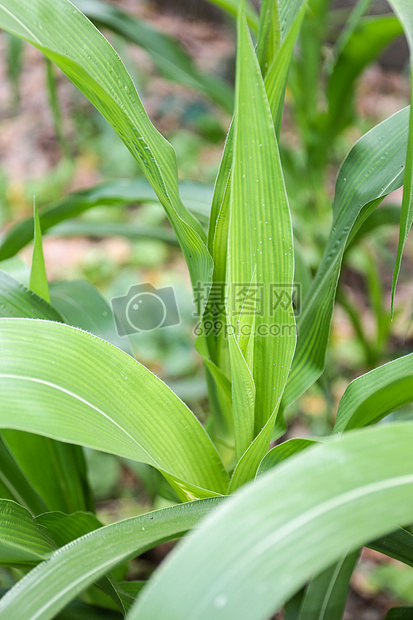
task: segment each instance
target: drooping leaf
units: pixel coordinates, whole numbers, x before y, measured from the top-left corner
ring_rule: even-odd
[[[262,474],[279,464],[286,459],[301,451],[306,449],[318,443],[318,440],[314,439],[299,438],[295,438],[285,441],[271,449],[264,457],[261,462],[257,471],[257,476]]]
[[[321,572],[345,554],[358,548],[373,538],[393,530],[396,525],[410,522],[413,508],[413,425],[409,423],[373,427],[346,434],[298,454],[246,486],[216,510],[171,553],[147,585],[129,614],[128,620],[168,617],[169,620],[188,618],[223,620],[241,617],[245,620],[265,620],[302,587],[312,574]]]
[[[202,518],[216,507],[220,500],[216,498],[179,505],[128,519],[98,529],[72,542],[59,550],[46,562],[42,563],[14,586],[0,601],[0,615],[17,620],[25,620],[29,617],[38,617],[44,620],[54,618],[57,612],[65,607],[67,603],[115,566],[121,562],[131,558],[165,541],[180,537],[197,524]],[[26,600],[23,608],[21,604],[22,599]]]
[[[0,324],[0,345],[2,349],[0,364],[0,381],[2,392],[2,406],[0,412],[0,427],[18,429],[40,434],[63,441],[83,445],[150,464],[164,473],[183,497],[197,497],[226,492],[227,475],[211,441],[193,414],[165,384],[144,367],[122,351],[88,333],[62,324],[28,319],[1,319]]]
[[[0,27],[9,32],[28,41],[37,47],[61,69],[87,97],[113,127],[138,162],[153,188],[165,210],[177,235],[188,266],[193,284],[199,281],[209,283],[212,270],[212,261],[205,245],[205,234],[200,224],[184,206],[179,197],[176,160],[173,148],[152,125],[138,96],[133,83],[122,62],[108,42],[83,14],[68,0],[0,0]]]

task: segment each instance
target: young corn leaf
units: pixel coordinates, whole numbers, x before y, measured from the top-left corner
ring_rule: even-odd
[[[28,511],[18,504],[11,500],[0,499],[0,564],[13,566],[29,564],[34,564],[51,556],[56,549],[56,546],[48,534],[46,528],[36,523]]]
[[[213,444],[194,415],[164,383],[131,357],[108,343],[86,332],[62,324],[28,319],[2,319],[0,323],[0,341],[3,353],[0,362],[0,383],[2,387],[2,407],[0,413],[0,427],[24,430],[63,441],[82,445],[150,464],[162,472],[183,498],[203,497],[226,492],[228,477]]]
[[[248,316],[249,306],[254,303],[252,310],[255,320],[254,331],[249,338],[253,340],[252,373],[256,387],[255,432],[259,431],[277,406],[285,384],[295,345],[295,326],[291,299],[293,275],[293,254],[291,218],[283,179],[279,154],[266,92],[245,19],[241,16],[239,22],[238,55],[236,93],[236,109],[234,125],[234,146],[231,185],[231,198],[228,249],[228,276],[229,288],[228,309],[229,319],[239,323],[244,315]],[[260,327],[270,330],[271,325],[279,330],[279,335],[270,333],[261,335]],[[278,296],[285,292],[282,305],[276,303]],[[238,342],[242,349],[243,339],[238,336]],[[236,289],[240,282],[241,290]]]
[[[36,206],[34,203],[34,241],[30,279],[30,289],[36,294],[50,304],[50,299],[49,290],[45,266],[42,243],[42,236],[40,222]]]
[[[397,525],[410,523],[413,506],[413,424],[407,423],[374,427],[346,434],[298,454],[246,486],[216,510],[171,553],[150,581],[129,613],[128,620],[146,620],[166,617],[170,620],[189,618],[223,620],[229,618],[242,618],[246,620],[265,620],[304,585],[311,576],[326,569],[348,552],[355,550],[373,538],[393,530]]]
[[[180,242],[190,273],[193,284],[211,281],[212,261],[204,243],[205,234],[199,222],[187,211],[179,197],[176,160],[173,148],[154,127],[150,121],[134,87],[133,83],[122,62],[108,42],[83,14],[67,0],[0,0],[0,27],[28,41],[38,48],[62,70],[86,96],[112,126],[136,159],[153,188],[168,216]]]
[[[161,72],[168,78],[174,81],[203,92],[220,105],[228,112],[233,113],[233,93],[230,86],[214,75],[200,72],[184,48],[176,41],[157,30],[149,23],[119,9],[99,0],[75,0],[74,4],[99,28],[106,28],[143,48],[151,57]]]
[[[385,620],[413,620],[413,607],[406,607],[402,606],[400,607],[395,607],[389,610],[384,619]]]
[[[402,406],[413,401],[413,353],[397,359],[375,369],[359,377],[349,384],[340,401],[334,428],[334,432],[341,432],[376,423],[388,414]]]
[[[193,527],[211,511],[216,508],[220,500],[211,498],[156,511],[115,523],[98,529],[78,539],[59,549],[48,561],[41,564],[20,581],[0,601],[0,615],[15,620],[27,620],[28,617],[46,620],[53,618],[67,603],[118,564],[154,547],[162,542],[180,537]],[[23,598],[26,605],[20,604]]]
[[[385,196],[402,185],[404,175],[409,108],[405,108],[380,124],[363,136],[351,150],[341,167],[338,175],[333,206],[333,225],[322,260],[307,296],[302,303],[302,311],[298,319],[298,336],[297,347],[291,371],[283,398],[283,406],[288,406],[319,378],[324,369],[325,357],[336,290],[343,254],[348,242]]]
[[[401,213],[399,239],[395,266],[393,275],[391,308],[393,313],[395,292],[400,271],[402,256],[407,237],[413,222],[413,5],[410,0],[389,0],[392,7],[402,23],[410,50],[410,75],[411,103],[407,152],[406,163],[406,168]]]
[[[238,25],[238,44],[233,159],[231,179],[227,277],[229,287],[227,305],[228,325],[232,327],[235,335],[230,335],[230,354],[231,366],[234,370],[233,389],[234,426],[238,458],[248,449],[248,459],[258,464],[265,452],[265,440],[249,448],[252,441],[262,430],[277,409],[286,382],[294,351],[296,338],[292,299],[293,267],[293,246],[291,220],[271,113],[262,76],[245,20],[241,13]],[[248,322],[253,315],[254,322]]]

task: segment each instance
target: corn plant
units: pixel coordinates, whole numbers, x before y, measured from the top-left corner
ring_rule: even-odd
[[[35,210],[33,263],[28,288],[3,271],[0,277],[0,369],[2,438],[0,445],[0,563],[16,569],[22,578],[0,600],[0,615],[5,618],[98,617],[96,587],[112,599],[112,616],[142,619],[266,619],[284,604],[288,618],[342,617],[350,577],[363,544],[413,566],[411,523],[413,506],[413,428],[410,422],[373,425],[413,398],[413,353],[393,360],[351,382],[340,402],[332,438],[285,440],[269,451],[270,441],[281,439],[285,431],[284,411],[323,374],[337,284],[344,252],[385,196],[405,183],[395,283],[404,245],[412,220],[413,118],[408,107],[389,118],[362,137],[349,152],[338,173],[333,204],[333,224],[321,263],[303,298],[293,303],[293,290],[302,283],[294,278],[294,241],[289,204],[278,147],[285,86],[293,50],[306,7],[304,0],[262,0],[256,43],[251,37],[243,3],[219,3],[237,9],[237,59],[234,113],[213,194],[208,232],[181,200],[174,150],[149,120],[126,69],[106,39],[69,0],[0,0],[0,27],[36,46],[72,80],[110,123],[136,159],[166,212],[185,258],[200,310],[195,347],[204,361],[210,400],[210,415],[205,427],[165,384],[126,352],[90,332],[97,331],[53,304],[44,268],[40,220]],[[159,471],[177,496],[173,506],[103,526],[94,515],[82,446],[145,463]],[[146,583],[124,580],[126,562],[158,544],[187,534]],[[413,47],[413,13],[409,0],[391,1]],[[72,295],[90,298],[91,290],[73,288]],[[76,213],[76,198],[62,207]]]

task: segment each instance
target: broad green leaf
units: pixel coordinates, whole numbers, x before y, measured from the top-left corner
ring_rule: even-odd
[[[399,239],[395,266],[393,275],[392,292],[392,314],[393,312],[394,297],[401,265],[402,256],[407,237],[413,222],[413,5],[410,0],[389,0],[392,7],[402,23],[409,47],[410,55],[410,77],[411,103],[406,164],[406,170],[401,211]]]
[[[238,618],[245,620],[265,620],[298,591],[312,575],[326,569],[348,552],[352,552],[373,538],[391,531],[398,525],[410,522],[413,508],[413,425],[408,423],[374,427],[346,434],[298,454],[246,486],[219,507],[167,557],[162,566],[153,576],[128,615],[128,620],[162,618],[173,620],[192,618],[199,620]]]
[[[27,508],[34,514],[39,514],[47,511],[47,506],[38,493],[33,488],[20,468],[12,454],[0,437],[0,497],[4,499],[11,499]]]
[[[0,564],[4,566],[9,564],[13,566],[36,563],[49,557],[55,551],[56,547],[53,541],[49,536],[46,529],[34,521],[28,510],[13,501],[9,500],[0,499]]]
[[[147,180],[143,178],[139,178],[131,180],[122,180],[112,181],[72,194],[53,204],[40,212],[39,216],[43,233],[46,233],[49,229],[66,220],[74,218],[90,208],[107,205],[116,206],[134,202],[157,201],[157,197]],[[212,198],[211,187],[202,184],[186,182],[181,182],[180,187],[180,193],[187,207],[199,217],[205,219],[209,218],[210,205]],[[0,260],[4,260],[14,255],[33,239],[33,220],[29,218],[14,226],[5,236],[0,243]]]
[[[226,492],[227,475],[213,445],[202,427],[193,414],[162,381],[124,352],[88,333],[62,324],[28,319],[2,319],[0,323],[0,344],[3,353],[0,362],[0,381],[2,392],[2,407],[0,413],[0,427],[18,429],[89,447],[150,464],[164,473],[183,497],[197,497]]]
[[[13,256],[13,257],[0,261],[0,269],[16,280],[28,289],[29,286],[30,274],[30,270],[27,264],[20,257]]]
[[[18,282],[2,270],[0,270],[0,317],[17,317],[36,318],[52,320],[62,322],[63,320],[57,310],[41,297]]]
[[[5,430],[2,437],[13,455],[14,463],[20,473],[19,479],[25,478],[25,497],[30,501],[39,495],[45,503],[44,508],[69,511],[93,508],[93,504],[87,482],[84,460],[81,448],[65,444],[60,444],[47,438],[14,431]],[[63,320],[60,314],[44,300],[0,270],[0,316],[48,319],[61,322]],[[30,485],[33,490],[31,495],[27,496],[27,489]],[[20,497],[13,495],[21,503],[28,503]],[[39,513],[39,505],[35,501],[34,510]],[[42,454],[42,460],[38,459],[38,454]],[[34,469],[33,462],[38,463]],[[31,502],[29,507],[33,509]],[[9,483],[13,483],[9,478]]]
[[[93,22],[100,28],[106,28],[122,36],[126,39],[142,47],[151,57],[165,77],[195,89],[204,93],[230,113],[233,111],[233,93],[229,85],[213,75],[206,74],[198,71],[191,58],[179,43],[166,35],[155,29],[149,22],[139,19],[135,16],[109,4],[98,0],[75,0],[74,4]]]
[[[53,307],[58,310],[64,319],[65,323],[92,333],[122,349],[132,355],[132,350],[128,338],[118,336],[115,325],[115,321],[112,309],[108,303],[94,286],[84,281],[68,281],[52,283],[50,290]]]
[[[220,500],[216,498],[179,505],[138,516],[100,528],[80,538],[61,548],[46,562],[42,563],[14,586],[0,601],[0,616],[20,620],[25,620],[29,617],[44,620],[51,619],[72,599],[116,565],[141,553],[165,541],[180,537],[197,524],[207,514],[216,507]],[[23,608],[21,603],[22,599],[26,600]]]
[[[187,211],[179,197],[176,160],[173,148],[159,133],[149,120],[129,75],[120,59],[108,42],[83,14],[67,0],[0,0],[0,27],[32,43],[61,68],[113,127],[138,162],[153,188],[165,210],[177,235],[187,262],[193,284],[199,281],[208,283],[211,277],[212,261],[204,243],[205,234],[199,222]]]
[[[313,578],[307,588],[299,614],[299,620],[324,620],[343,617],[345,607],[349,590],[351,577],[359,556],[359,550],[343,557],[340,561]]]
[[[320,265],[307,296],[303,301],[302,310],[297,322],[298,332],[297,347],[291,371],[284,395],[283,405],[288,406],[319,378],[324,369],[325,357],[336,290],[343,254],[347,243],[386,195],[401,186],[404,173],[409,109],[405,108],[371,130],[356,143],[341,166],[336,183],[332,229]]]
[[[359,377],[350,383],[340,401],[338,409],[334,432],[341,432],[375,423],[396,409],[408,403],[413,401],[413,353],[397,359],[375,369]]]
[[[261,462],[257,471],[257,476],[262,474],[279,464],[286,459],[301,451],[318,443],[319,440],[302,438],[295,438],[288,440],[273,448],[265,455]]]
[[[34,241],[30,279],[30,289],[40,297],[44,299],[46,302],[50,303],[50,298],[47,278],[44,260],[40,222],[36,206],[34,204]]]

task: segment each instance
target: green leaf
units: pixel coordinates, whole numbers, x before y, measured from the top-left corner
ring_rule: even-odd
[[[409,47],[410,53],[410,74],[411,106],[410,113],[405,178],[401,211],[400,228],[398,247],[392,285],[392,314],[393,312],[394,297],[401,265],[402,256],[407,237],[413,222],[413,4],[408,0],[389,0],[392,7],[402,23]]]
[[[409,109],[405,108],[380,124],[363,136],[353,147],[341,166],[336,183],[332,229],[320,265],[307,296],[303,301],[301,314],[297,321],[298,333],[297,348],[283,400],[284,408],[289,405],[317,380],[324,370],[326,349],[328,342],[333,306],[343,253],[348,242],[385,196],[402,185],[404,173]]]
[[[12,479],[8,479],[8,487],[13,486],[18,478],[25,499],[13,493],[12,497],[26,504],[36,512],[42,511],[46,508],[70,511],[78,509],[87,509],[93,507],[93,503],[88,486],[82,450],[78,447],[59,443],[43,437],[34,436],[26,433],[7,430],[3,432],[3,438],[13,456],[13,463],[9,464],[14,472]],[[44,300],[0,270],[0,316],[51,319],[59,322],[63,320],[60,314]],[[42,497],[41,509],[38,502],[32,503],[37,496]],[[31,485],[33,489],[31,494],[27,492]],[[42,460],[38,459],[38,454],[42,454]],[[33,469],[33,462],[38,464]]]
[[[39,218],[36,206],[34,203],[34,241],[30,279],[30,289],[40,297],[44,299],[46,302],[50,303],[49,291],[43,253],[41,229]]]
[[[51,538],[49,537],[45,528],[35,522],[27,510],[13,501],[0,499],[0,564],[13,566],[36,563],[49,557],[54,552],[56,548]]]
[[[92,222],[80,220],[81,221],[69,221],[58,225],[52,229],[51,234],[59,237],[86,236],[95,238],[106,237],[120,236],[134,241],[140,239],[152,239],[162,241],[175,247],[180,245],[173,231],[159,226],[138,226],[127,223],[113,222]]]
[[[326,620],[330,618],[342,618],[346,603],[349,590],[351,577],[359,556],[359,550],[343,557],[340,561],[313,578],[307,588],[300,611],[299,620]]]
[[[183,497],[197,497],[225,492],[228,478],[217,453],[205,431],[192,413],[165,384],[144,367],[122,351],[86,332],[58,323],[25,319],[1,319],[0,324],[0,343],[2,354],[0,362],[0,381],[2,392],[2,407],[0,413],[0,427],[19,429],[43,435],[63,441],[83,445],[150,464],[164,473]]]
[[[296,337],[294,316],[292,307],[293,247],[291,219],[271,113],[260,69],[248,31],[245,19],[241,16],[238,25],[238,41],[235,118],[228,247],[228,323],[241,332],[236,337],[238,347],[230,348],[231,363],[242,354],[255,386],[254,435],[258,435],[278,406],[287,378],[294,351]],[[237,417],[244,415],[245,395],[242,390],[233,391],[235,428],[237,441]],[[244,451],[254,438],[248,435],[241,444]],[[249,329],[250,335],[242,335],[243,326]],[[250,316],[254,316],[253,325],[249,324]]]
[[[130,180],[120,180],[112,181],[69,195],[41,211],[39,215],[43,234],[60,223],[77,216],[89,209],[98,206],[120,206],[128,203],[154,201],[158,200],[155,193],[146,179],[141,178]],[[188,208],[196,214],[198,218],[208,219],[212,197],[212,192],[210,187],[202,184],[183,181],[180,185],[180,194]],[[33,239],[33,220],[29,218],[14,226],[5,236],[0,243],[0,261],[13,256]]]
[[[334,428],[334,432],[340,432],[376,423],[389,413],[413,400],[413,353],[381,366],[359,377],[349,384],[340,401]]]
[[[180,242],[190,272],[192,283],[211,281],[212,261],[204,243],[205,234],[199,222],[187,211],[179,197],[176,160],[173,148],[152,125],[140,100],[130,77],[120,59],[105,38],[77,8],[67,0],[0,0],[0,27],[28,41],[37,47],[61,69],[88,98],[115,130],[138,162],[156,193],[168,216]]]
[[[29,617],[45,620],[50,619],[72,599],[116,565],[141,553],[165,541],[180,537],[197,524],[207,514],[217,506],[219,498],[198,501],[176,506],[135,517],[100,528],[82,537],[59,549],[48,561],[43,563],[16,584],[0,601],[0,615],[15,620],[25,620]],[[21,603],[22,599],[26,600],[23,608]]]
[[[140,46],[148,53],[164,76],[174,81],[203,92],[220,105],[228,112],[233,113],[233,93],[230,86],[214,75],[209,75],[198,71],[191,58],[182,46],[176,41],[157,30],[149,23],[106,3],[95,0],[77,0],[73,3],[99,28],[106,28],[122,36],[127,40]]]
[[[257,41],[257,56],[264,78],[268,68],[277,52],[279,48],[281,35],[280,14],[279,3],[272,0],[263,0],[260,9],[260,17]]]
[[[16,280],[0,269],[0,317],[18,317],[46,319],[61,322],[63,321],[61,315],[43,298],[37,295],[32,291],[25,287]]]
[[[373,538],[393,530],[397,525],[410,522],[413,508],[413,425],[408,423],[374,427],[346,434],[298,454],[243,488],[215,511],[171,553],[147,585],[129,614],[128,620],[146,620],[166,617],[170,620],[186,618],[265,620],[306,583],[312,574],[321,572],[345,554],[358,548]]]

